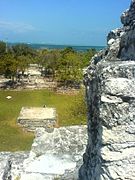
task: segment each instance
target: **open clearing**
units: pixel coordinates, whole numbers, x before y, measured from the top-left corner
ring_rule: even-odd
[[[46,90],[26,90],[22,91],[0,91],[0,151],[16,151],[29,150],[31,146],[34,136],[32,133],[29,133],[25,131],[17,125],[16,121],[22,107],[42,107],[45,105],[48,107],[55,107],[58,115],[58,126],[77,125],[86,123],[86,115],[84,115],[77,113],[73,113],[73,109],[75,108],[78,103],[78,99],[80,98],[80,94],[73,95],[59,94]],[[11,96],[11,98],[5,98],[8,97]]]

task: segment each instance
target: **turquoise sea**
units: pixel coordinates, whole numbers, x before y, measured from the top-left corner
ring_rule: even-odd
[[[86,50],[94,48],[95,49],[99,51],[100,50],[104,48],[104,46],[82,46],[68,45],[55,45],[41,44],[29,44],[32,48],[39,49],[63,49],[67,47],[72,47],[74,50],[79,51],[86,51]]]
[[[72,47],[74,50],[79,51],[87,51],[89,49],[96,49],[98,51],[103,49],[104,48],[106,47],[104,46],[83,46],[79,45],[81,46],[77,45],[78,46],[74,45],[54,45],[50,44],[52,45],[48,44],[41,44],[27,43],[27,45],[35,49],[63,49],[67,47]],[[9,43],[8,42],[9,46],[14,45],[19,43]]]

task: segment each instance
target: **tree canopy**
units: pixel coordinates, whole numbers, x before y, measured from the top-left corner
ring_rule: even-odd
[[[6,43],[2,41],[0,41],[0,56],[3,56],[6,52]]]
[[[1,41],[0,44],[0,74],[4,74],[6,77],[10,77],[13,81],[17,79],[18,73],[23,75],[25,71],[29,66],[29,64],[34,63],[38,64],[42,73],[43,76],[51,76],[53,80],[57,81],[59,85],[61,84],[65,86],[75,85],[80,83],[81,82],[83,78],[82,69],[88,65],[92,56],[96,53],[96,50],[94,49],[87,50],[86,52],[79,52],[75,51],[72,47],[68,47],[62,50],[46,50],[48,49],[35,50],[25,44],[18,44],[14,45],[7,49],[6,45],[7,44]]]

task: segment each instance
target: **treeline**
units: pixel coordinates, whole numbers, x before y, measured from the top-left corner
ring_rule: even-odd
[[[18,44],[8,47],[5,42],[0,41],[0,74],[3,75],[8,78],[11,78],[12,81],[18,81],[20,77],[20,75],[23,76],[25,71],[29,66],[31,64],[38,64],[43,76],[47,77],[51,77],[54,81],[56,81],[61,85],[68,86],[72,86],[76,85],[80,83],[82,79],[82,69],[88,66],[90,60],[92,56],[96,53],[96,49],[90,49],[85,52],[79,52],[75,51],[72,47],[68,47],[62,50],[46,50],[48,49],[38,50],[32,49],[32,48],[25,44]]]

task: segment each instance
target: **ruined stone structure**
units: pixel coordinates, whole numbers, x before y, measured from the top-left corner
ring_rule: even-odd
[[[45,128],[51,128],[56,126],[57,124],[57,119],[56,110],[55,108],[39,107],[22,107],[20,114],[17,120],[18,124],[20,125],[28,131],[35,131],[37,127],[38,128],[42,127]]]
[[[87,126],[71,126],[69,127],[65,127],[50,129],[47,130],[43,128],[36,129],[36,136],[32,145],[32,148],[30,152],[18,152],[14,153],[8,152],[0,152],[0,180],[37,180],[57,180],[55,179],[64,180],[74,180],[78,179],[78,171],[82,163],[82,157],[84,152],[85,152],[87,140]]]
[[[17,75],[21,78],[17,80],[17,81],[13,83],[11,80],[12,79],[7,78],[2,75],[0,75],[0,89],[51,89],[56,88],[57,84],[57,83],[48,78],[45,78],[43,74],[42,75],[41,67],[38,66],[38,64],[29,64],[29,66],[26,70],[22,76],[22,74],[21,72]]]
[[[52,180],[56,179],[65,180],[92,180],[135,180],[135,0],[132,0],[129,10],[122,14],[121,19],[123,26],[122,28],[111,31],[107,38],[108,47],[93,57],[91,65],[87,68],[84,81],[86,88],[86,95],[88,107],[88,144],[85,152],[85,146],[87,141],[86,128],[85,126],[78,126],[49,129],[38,129],[30,153],[25,152],[11,153],[0,153],[0,179],[4,180],[8,179],[33,180]],[[83,152],[83,164],[80,169]],[[79,178],[78,175],[78,167],[79,171]]]
[[[85,77],[86,94],[88,106],[88,142],[86,151],[83,157],[84,162],[82,166],[79,171],[79,180],[124,180],[126,179],[131,180],[135,180],[135,0],[132,0],[129,10],[128,10],[122,14],[121,19],[123,26],[122,28],[111,31],[107,37],[108,47],[95,56],[93,57],[91,65],[88,68]]]

